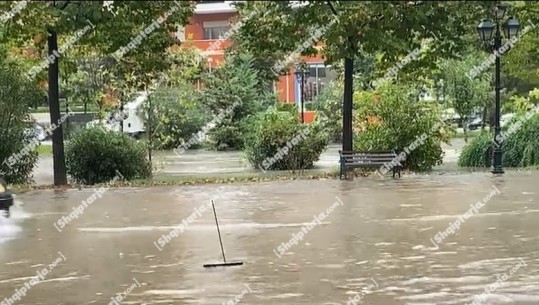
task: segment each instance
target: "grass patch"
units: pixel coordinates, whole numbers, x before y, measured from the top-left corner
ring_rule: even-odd
[[[246,173],[242,173],[215,175],[203,177],[199,176],[160,176],[149,179],[143,179],[128,181],[117,181],[111,184],[107,183],[92,185],[84,185],[70,184],[62,186],[46,185],[32,186],[34,185],[13,185],[12,190],[16,192],[24,192],[34,190],[63,190],[89,188],[98,188],[103,187],[107,188],[126,187],[172,186],[193,185],[216,184],[253,183],[276,181],[305,180],[330,179],[338,179],[339,175],[338,171],[329,171],[323,172],[317,169],[294,173],[286,171]]]
[[[52,154],[52,145],[44,145],[42,144],[37,147],[38,156],[39,155],[48,155]]]

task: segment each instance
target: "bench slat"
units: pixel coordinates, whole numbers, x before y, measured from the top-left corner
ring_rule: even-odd
[[[398,157],[395,155],[389,155],[385,156],[381,155],[373,155],[369,156],[367,155],[364,155],[360,156],[343,156],[340,158],[345,159],[365,159],[380,158],[389,159]]]
[[[361,158],[365,159],[370,158],[394,158],[398,156],[396,155],[344,155],[346,156],[341,156],[341,158],[346,159],[356,159]]]
[[[398,155],[396,151],[392,150],[393,151],[363,151],[365,152],[357,151],[339,151],[341,163],[341,179],[343,174],[346,175],[346,169],[349,168],[349,169],[365,167],[374,167],[383,166],[397,159]],[[396,164],[398,165],[393,168],[393,177],[397,171],[400,179],[401,165]]]
[[[366,155],[361,155],[363,156],[342,156],[343,159],[361,159],[378,158],[384,158],[389,159],[397,157],[396,155],[389,155],[385,156],[377,155],[370,156]]]
[[[391,150],[386,150],[388,151],[340,151],[338,152],[343,154],[358,153],[363,153],[367,154],[372,153],[392,153],[395,151]]]
[[[390,163],[395,159],[369,159],[367,160],[348,160],[343,162],[346,164],[363,163],[370,163],[374,162],[383,163]]]
[[[350,168],[354,168],[371,167],[380,167],[384,165],[386,163],[360,163],[358,164],[349,164],[345,167]]]
[[[380,158],[378,158],[374,159],[349,159],[341,161],[347,164],[352,163],[356,163],[373,162],[385,162],[390,163],[394,160],[395,160],[394,158],[388,159]]]

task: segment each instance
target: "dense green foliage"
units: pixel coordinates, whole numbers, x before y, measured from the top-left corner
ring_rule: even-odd
[[[318,29],[322,33],[313,41],[325,44],[322,52],[327,63],[336,64],[349,55],[360,60],[374,55],[376,62],[376,74],[381,75],[412,50],[422,47],[426,40],[436,40],[428,47],[429,52],[425,53],[417,60],[404,67],[402,76],[421,71],[423,67],[435,67],[437,58],[454,57],[470,43],[462,38],[468,33],[474,32],[478,20],[489,14],[494,3],[483,1],[464,2],[448,1],[425,2],[413,1],[331,1],[329,6],[328,1],[302,1],[301,7],[292,1],[249,1],[236,3],[244,24],[233,38],[239,49],[251,52],[258,58],[266,60],[266,67],[272,67],[271,62],[281,62],[292,53]],[[300,48],[301,55],[312,55],[319,52],[314,43],[310,43],[307,48]]]
[[[152,103],[154,114],[152,118],[152,143],[154,148],[159,149],[172,149],[177,147],[185,141],[189,141],[192,136],[201,130],[204,125],[208,123],[211,119],[206,108],[199,102],[198,94],[191,84],[177,84],[172,88],[161,88],[151,95]]]
[[[244,145],[244,141],[245,135],[251,127],[245,124],[247,120],[258,112],[265,109],[276,102],[276,97],[269,93],[259,81],[258,74],[253,68],[253,57],[247,54],[241,54],[237,57],[227,58],[224,64],[211,73],[208,74],[204,83],[205,87],[202,93],[202,103],[209,108],[212,114],[216,117],[223,113],[220,120],[215,120],[216,126],[212,128],[209,134],[209,143],[212,147],[220,150],[227,149],[242,149]]]
[[[30,1],[10,19],[0,25],[0,47],[7,47],[24,72],[41,63],[46,55],[47,29],[58,32],[59,47],[64,45],[81,30],[91,25],[92,29],[80,36],[60,58],[61,95],[68,95],[70,104],[97,104],[101,115],[129,101],[128,95],[140,91],[152,91],[149,87],[163,77],[166,85],[152,95],[152,148],[172,149],[209,125],[208,139],[211,147],[217,149],[242,149],[249,134],[252,160],[270,154],[275,148],[272,143],[261,143],[262,134],[268,142],[272,134],[252,132],[259,122],[281,133],[278,123],[295,125],[296,121],[281,112],[259,114],[277,101],[269,91],[278,74],[299,63],[300,59],[290,54],[322,55],[326,62],[342,73],[342,58],[354,57],[356,145],[358,149],[404,148],[429,129],[439,112],[433,107],[414,102],[437,69],[445,82],[444,91],[450,102],[446,106],[455,108],[464,121],[474,107],[481,106],[492,114],[493,100],[489,74],[485,72],[478,80],[468,80],[466,72],[489,56],[479,53],[475,28],[479,20],[492,17],[493,1],[301,1],[301,7],[290,1],[249,1],[236,3],[243,24],[231,38],[233,45],[227,52],[224,64],[208,73],[205,60],[184,49],[180,52],[174,32],[187,23],[195,5],[195,1],[113,1],[104,6],[104,1]],[[523,36],[503,58],[502,84],[507,89],[502,99],[505,111],[518,111],[539,100],[525,94],[539,85],[538,37],[536,29]],[[23,94],[0,101],[0,136],[0,158],[26,146],[21,123],[28,120],[27,111],[14,105],[28,105],[27,100],[37,101],[30,84],[12,87],[9,83],[17,80],[8,77],[0,87],[4,91],[22,90]],[[313,103],[314,108],[324,113],[320,125],[333,142],[342,140],[342,79],[337,79]],[[415,170],[427,170],[441,161],[440,141],[446,139],[446,133],[438,131],[409,156],[406,166]],[[410,84],[407,88],[382,89],[378,92],[360,92],[367,89],[367,84],[377,80],[415,49],[423,50],[418,58],[399,68],[394,81]],[[514,142],[510,139],[504,144],[511,150],[503,159],[510,164],[533,164],[533,140]],[[508,14],[518,16],[522,27],[539,23],[539,2],[512,1]],[[159,25],[120,57],[111,56],[172,9],[172,14],[160,20]],[[21,181],[30,174],[36,155],[29,151],[25,165],[12,172],[12,181]],[[42,69],[33,80],[45,88],[48,69]],[[0,11],[8,12],[21,2],[0,2]],[[478,149],[478,164],[484,164],[483,142]],[[294,168],[298,165],[293,163],[277,164],[274,168]],[[13,115],[1,108],[8,104],[17,109]],[[200,95],[193,87],[204,88]],[[511,98],[514,89],[521,95]],[[314,39],[315,29],[320,35]],[[527,137],[535,137],[531,130]],[[2,131],[10,128],[9,135]]]
[[[458,166],[465,167],[487,167],[491,166],[492,153],[492,149],[493,139],[492,134],[486,132],[475,138],[467,145],[463,148],[458,160]]]
[[[446,89],[445,93],[449,100],[450,105],[454,108],[456,113],[460,115],[461,123],[464,129],[465,141],[467,142],[467,122],[469,117],[476,108],[485,108],[492,100],[490,98],[492,89],[490,82],[492,76],[488,70],[474,77],[469,77],[473,67],[481,65],[482,59],[470,53],[469,55],[458,60],[448,60],[442,63],[441,68],[443,72],[443,79]]]
[[[245,145],[245,153],[247,158],[253,167],[265,170],[294,170],[312,168],[314,164],[319,158],[321,154],[326,148],[329,142],[328,134],[324,130],[322,124],[318,121],[308,124],[301,124],[297,115],[297,108],[290,111],[279,111],[273,107],[264,112],[260,113],[252,119],[250,132]]]
[[[378,88],[376,92],[372,91],[356,92],[356,97],[354,118],[355,128],[354,150],[363,151],[373,151],[390,150],[403,151],[422,137],[422,143],[410,151],[403,166],[414,171],[429,171],[433,166],[441,164],[443,157],[441,142],[449,140],[443,124],[440,121],[440,116],[436,104],[414,102],[410,94],[410,90],[407,86],[387,84]]]
[[[64,45],[71,37],[76,37],[75,43],[70,43],[67,61],[72,61],[72,56],[92,56],[101,57],[110,56],[122,48],[127,46],[155,21],[157,26],[139,41],[134,43],[124,55],[115,59],[116,65],[104,66],[100,72],[104,75],[110,73],[130,86],[139,86],[154,77],[154,73],[165,70],[171,64],[163,56],[164,51],[176,42],[176,38],[169,33],[177,31],[178,25],[186,25],[193,11],[194,3],[185,1],[114,1],[105,6],[103,1],[30,1],[23,9],[2,25],[3,35],[0,35],[0,42],[19,48],[29,47],[37,52],[38,56],[24,58],[29,67],[40,63],[46,54],[47,30],[52,29],[58,33],[59,46]],[[0,11],[9,11],[16,6],[17,2],[1,2]],[[64,64],[62,72],[73,72],[76,66]],[[46,79],[46,69],[36,76],[40,80]],[[91,30],[81,31],[89,26]],[[167,13],[168,17],[159,19]]]
[[[125,134],[121,133],[106,131],[99,127],[85,129],[74,135],[66,147],[66,160],[67,172],[77,183],[88,184],[105,183],[117,178],[128,180],[142,178],[147,178],[151,176],[151,165],[146,156],[146,147],[142,143],[134,141]]]
[[[316,96],[313,102],[314,108],[317,111],[322,114],[321,119],[325,131],[329,133],[331,142],[335,142],[340,143],[342,140],[342,98],[343,86],[338,80],[330,83],[320,95]]]
[[[503,149],[503,155],[502,164],[506,167],[522,167],[539,165],[539,116],[537,114],[528,119],[521,117],[517,118],[513,123],[514,125],[505,127],[502,131],[507,133],[502,143]],[[464,148],[459,158],[458,165],[464,167],[487,167],[491,166],[491,161],[493,140],[493,136],[489,133],[485,133],[478,137]]]
[[[525,115],[520,117],[520,121],[517,119],[513,126],[507,127],[516,131],[508,134],[505,141],[503,143],[504,152],[503,159],[503,164],[508,167],[524,167],[528,166],[539,165],[539,115],[536,114],[530,118],[526,117]]]
[[[31,181],[32,173],[38,159],[36,148],[39,143],[31,137],[28,136],[28,128],[33,127],[29,113],[29,108],[35,104],[43,98],[42,93],[34,85],[26,80],[17,67],[5,60],[5,54],[4,50],[0,50],[0,163],[0,176],[4,176],[5,180],[9,183],[18,183],[23,184]]]

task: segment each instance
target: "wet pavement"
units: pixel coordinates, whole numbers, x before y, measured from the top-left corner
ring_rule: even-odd
[[[468,304],[483,292],[484,302],[475,304],[509,304],[526,305],[539,303],[539,197],[538,188],[539,172],[508,172],[502,177],[492,177],[489,173],[429,175],[411,175],[398,179],[363,178],[350,181],[318,180],[228,185],[112,189],[96,195],[96,190],[43,191],[21,194],[17,199],[25,204],[13,211],[14,219],[0,219],[0,302],[22,287],[30,287],[16,304],[112,304],[111,297],[117,296],[122,304],[233,304],[259,305],[305,304],[326,305],[345,304],[355,297],[358,304],[397,305]],[[244,260],[244,266],[205,270],[201,265],[222,261],[213,215],[208,204],[210,198],[214,198],[228,261]],[[35,275],[40,279],[32,285],[28,283]]]
[[[245,174],[261,172],[259,169],[253,169],[245,158],[243,152],[239,151],[227,152],[222,152],[199,150],[188,150],[179,156],[169,151],[154,152],[154,164],[158,170],[155,177],[172,176],[203,176],[203,177],[224,175]],[[53,164],[51,155],[42,155],[34,171],[34,179],[37,185],[48,185],[53,184]],[[315,170],[324,171],[338,170],[339,152],[341,146],[337,144],[332,144],[328,148],[320,157],[320,158],[315,164]],[[461,150],[465,142],[461,139],[453,139],[451,145],[442,145],[445,154],[444,159],[444,165],[438,168],[445,171],[456,169],[456,163]]]

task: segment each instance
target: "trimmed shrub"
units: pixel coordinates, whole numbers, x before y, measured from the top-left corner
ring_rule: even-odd
[[[410,100],[410,89],[403,86],[386,84],[373,91],[355,92],[354,134],[355,132],[354,150],[361,151],[379,151],[384,150],[409,151],[402,167],[415,171],[426,171],[431,170],[433,166],[441,164],[443,159],[443,151],[440,143],[449,141],[449,135],[444,125],[440,123],[440,115],[436,105],[432,103],[423,103]]]
[[[106,131],[100,127],[95,127],[82,130],[74,135],[66,147],[66,158],[67,172],[76,182],[89,185],[111,181],[116,177],[120,177],[126,180],[147,178],[151,176],[151,164],[146,157],[146,147],[143,143],[132,140],[127,134],[110,131]]]
[[[295,170],[312,168],[329,143],[329,135],[324,131],[320,122],[316,121],[310,124],[302,124],[298,119],[296,107],[290,111],[278,111],[275,106],[264,112],[259,114],[250,121],[251,131],[246,139],[244,151],[248,160],[253,167],[265,170]]]

